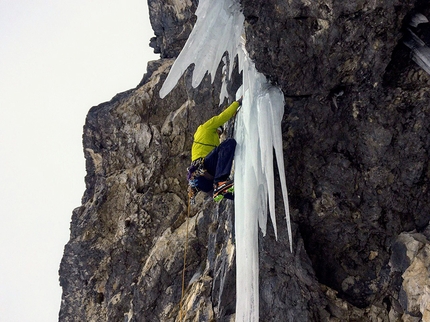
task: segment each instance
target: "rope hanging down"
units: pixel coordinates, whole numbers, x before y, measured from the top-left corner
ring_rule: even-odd
[[[186,239],[184,249],[184,259],[183,263],[182,280],[182,288],[180,304],[180,312],[179,321],[183,321],[183,317],[185,320],[186,313],[186,309],[183,316],[183,302],[185,290],[185,280],[186,260],[188,244],[188,234],[189,226],[190,206],[190,198],[188,198],[188,206],[186,222]]]
[[[184,249],[183,271],[182,272],[182,287],[180,303],[179,321],[181,322],[186,316],[186,311],[183,307],[183,303],[185,291],[185,280],[186,262],[189,234],[189,221],[190,213],[191,199],[189,196],[188,201],[188,205],[186,223],[186,239]],[[233,119],[233,124],[231,133],[230,137],[234,135],[234,128],[236,121],[237,112],[241,109],[241,105],[236,112]],[[196,142],[199,143],[201,142]]]

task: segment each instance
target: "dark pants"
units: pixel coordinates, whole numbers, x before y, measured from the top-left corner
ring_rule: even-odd
[[[203,191],[207,192],[212,190],[214,183],[225,181],[229,178],[233,162],[236,145],[236,141],[231,138],[222,142],[219,146],[215,148],[205,157],[204,162],[204,166],[208,173],[214,177],[212,183],[211,181],[201,177],[199,179],[198,188]]]
[[[225,181],[229,178],[233,162],[236,143],[234,139],[230,138],[222,142],[219,146],[215,148],[205,157],[204,161],[204,165],[206,169],[210,174],[214,176],[214,183]]]

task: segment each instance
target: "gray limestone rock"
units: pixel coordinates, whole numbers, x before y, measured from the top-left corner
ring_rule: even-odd
[[[407,23],[418,13],[430,18],[430,7],[427,1],[397,0],[310,1],[258,0],[241,0],[246,21],[247,48],[258,69],[284,92],[286,100],[282,129],[287,182],[293,224],[294,246],[290,254],[282,209],[278,210],[278,241],[268,225],[267,235],[259,239],[260,261],[260,321],[429,321],[428,241],[430,237],[429,153],[430,145],[430,76],[411,59],[411,49],[404,45]],[[117,95],[110,101],[91,108],[84,127],[83,144],[87,170],[86,187],[81,206],[73,211],[70,239],[65,248],[60,268],[60,283],[63,289],[59,321],[204,321],[234,321],[236,286],[234,220],[234,203],[228,200],[215,205],[209,196],[199,195],[195,206],[188,206],[185,179],[193,133],[199,124],[223,110],[218,101],[220,70],[213,84],[207,78],[196,90],[190,86],[190,67],[172,92],[161,101],[158,91],[192,28],[197,1],[149,0],[148,4],[155,37],[150,44],[162,58],[148,64],[147,72],[136,88]],[[426,29],[421,22],[416,34],[426,40]],[[183,288],[182,279],[185,251],[186,256]],[[282,204],[281,192],[278,188],[277,201]],[[237,87],[239,78],[236,74],[232,84]]]

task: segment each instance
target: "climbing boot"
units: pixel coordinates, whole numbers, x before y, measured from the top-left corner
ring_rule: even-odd
[[[213,197],[214,201],[218,202],[222,200],[223,199],[225,194],[229,193],[233,194],[234,192],[234,184],[233,180],[227,180],[229,181],[219,182],[214,185]]]

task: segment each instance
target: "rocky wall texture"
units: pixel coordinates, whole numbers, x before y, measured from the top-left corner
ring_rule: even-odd
[[[429,239],[430,202],[429,187],[430,77],[412,61],[410,50],[403,42],[411,16],[419,12],[430,18],[430,6],[427,1],[397,0],[308,1],[302,0],[241,0],[245,17],[246,46],[259,71],[283,90],[286,100],[283,125],[284,153],[294,238],[293,253],[289,252],[279,188],[278,241],[268,225],[268,235],[260,238],[260,321],[430,321]],[[87,168],[86,187],[81,206],[73,211],[70,236],[60,267],[60,281],[63,291],[59,321],[179,321],[181,317],[188,321],[234,321],[236,288],[235,277],[234,204],[228,200],[215,205],[210,198],[200,194],[195,206],[188,208],[186,189],[185,170],[189,163],[192,134],[199,124],[221,111],[218,100],[220,74],[212,85],[207,78],[196,90],[190,86],[190,70],[186,73],[172,93],[162,100],[157,96],[162,83],[192,28],[197,1],[148,0],[154,35],[151,45],[161,58],[148,64],[147,72],[138,86],[89,111],[84,129],[83,142]],[[430,39],[429,25],[418,26],[422,39]],[[186,252],[185,289],[182,296],[182,274],[185,248]]]

